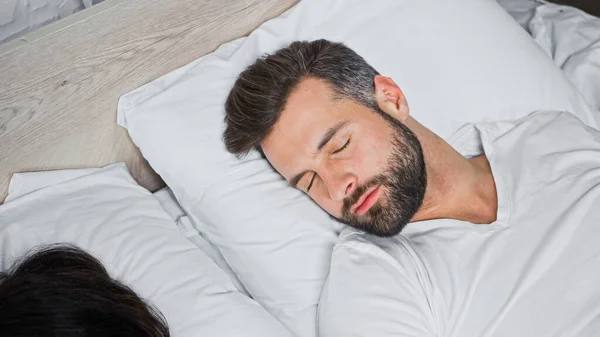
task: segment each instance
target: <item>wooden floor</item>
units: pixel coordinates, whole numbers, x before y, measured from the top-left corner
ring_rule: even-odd
[[[155,175],[130,141],[126,132],[116,124],[116,105],[121,95],[184,65],[213,50],[222,43],[247,34],[268,19],[276,16],[292,6],[298,0],[106,0],[100,4],[0,46],[0,202],[5,199],[9,179],[13,172],[102,166],[114,162],[125,161],[133,175],[144,186],[153,191],[162,186],[162,181]]]

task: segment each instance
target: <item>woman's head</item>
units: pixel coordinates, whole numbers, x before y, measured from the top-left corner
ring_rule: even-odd
[[[51,245],[31,252],[0,276],[0,336],[69,336],[94,337],[98,336],[163,337],[170,336],[167,323],[159,311],[147,303],[126,285],[110,277],[100,261],[77,247],[70,245]]]

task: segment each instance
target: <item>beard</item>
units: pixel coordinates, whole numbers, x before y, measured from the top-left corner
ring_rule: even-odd
[[[410,221],[422,205],[427,183],[426,169],[421,145],[415,134],[406,126],[380,110],[380,115],[388,122],[392,129],[392,151],[388,159],[387,167],[384,172],[361,186],[357,187],[353,195],[344,200],[340,221],[350,226],[376,236],[385,237],[393,236],[401,232]],[[352,213],[351,209],[365,192],[379,185],[383,187],[382,192],[387,190],[387,200],[380,198],[366,213],[359,215]],[[379,200],[384,200],[384,204]]]

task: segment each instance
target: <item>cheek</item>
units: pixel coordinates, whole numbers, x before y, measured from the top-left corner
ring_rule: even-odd
[[[333,216],[339,218],[342,213],[343,201],[335,201],[330,198],[328,191],[322,188],[320,188],[311,195],[311,198],[323,209],[328,213]]]
[[[378,137],[367,143],[363,146],[357,147],[355,152],[353,155],[353,160],[359,181],[359,186],[367,182],[371,179],[383,173],[388,166],[388,159],[391,151],[389,142],[384,138]]]

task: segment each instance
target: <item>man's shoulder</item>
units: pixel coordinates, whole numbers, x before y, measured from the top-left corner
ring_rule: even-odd
[[[535,111],[515,121],[500,121],[488,123],[477,124],[478,128],[500,136],[505,133],[513,131],[513,129],[534,130],[543,130],[548,127],[557,128],[573,127],[582,128],[588,127],[573,113],[566,111]]]
[[[360,259],[371,260],[377,260],[380,264],[391,266],[397,269],[406,269],[408,267],[414,267],[418,258],[409,240],[401,234],[391,237],[378,237],[353,228],[347,227],[340,235],[338,241],[333,250],[332,261],[340,262],[342,261],[355,260],[359,255]]]
[[[433,290],[426,270],[416,264],[405,249],[405,240],[401,235],[390,238],[378,238],[354,229],[348,228],[341,233],[340,239],[333,252],[329,275],[322,292],[318,308],[318,327],[321,335],[341,336],[345,335],[360,336],[372,334],[373,327],[363,322],[394,321],[394,331],[401,334],[405,331],[418,336],[437,336],[439,321],[433,305]],[[401,254],[389,254],[388,248],[397,249]]]
[[[462,154],[467,157],[478,155],[483,153],[483,142],[494,142],[508,135],[515,137],[525,138],[529,135],[544,135],[552,137],[560,137],[566,133],[578,130],[596,130],[586,125],[575,115],[567,111],[535,111],[517,120],[500,120],[492,122],[472,123],[467,124],[460,128],[448,139],[448,143],[454,148]]]
[[[482,124],[478,126],[480,130],[488,135],[488,140],[502,146],[512,146],[520,148],[527,149],[537,152],[552,151],[558,151],[571,149],[575,149],[584,144],[588,141],[597,142],[600,131],[583,123],[576,115],[567,111],[536,111],[520,119],[508,123],[504,122]]]

